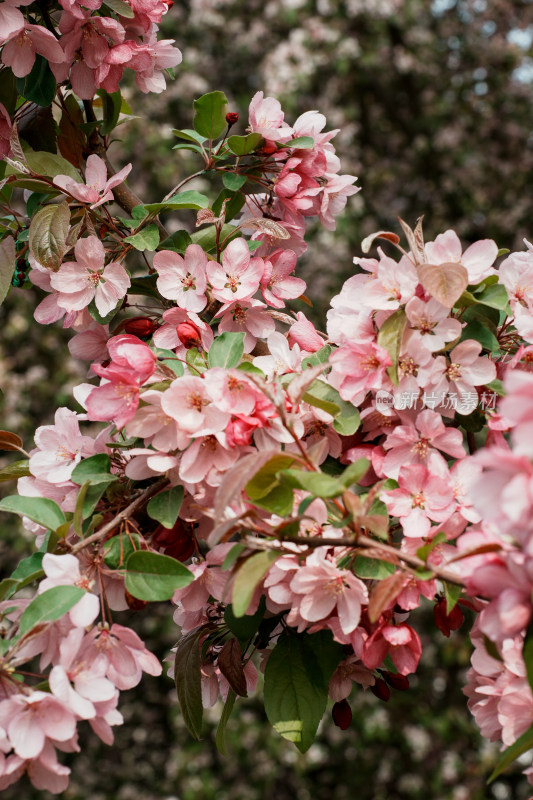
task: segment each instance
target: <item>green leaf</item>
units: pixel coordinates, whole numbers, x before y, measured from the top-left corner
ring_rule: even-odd
[[[206,141],[206,137],[199,134],[194,130],[190,129],[173,129],[173,134],[185,140],[197,143],[201,145]]]
[[[293,491],[289,486],[277,484],[272,490],[258,499],[256,498],[253,502],[255,506],[266,510],[281,517],[285,517],[291,513],[294,504]]]
[[[276,730],[285,738],[294,743],[302,753],[307,751],[314,739],[318,726],[326,708],[330,678],[343,655],[341,646],[333,641],[329,632],[322,631],[312,635],[305,634],[301,635],[285,632],[281,635],[276,646],[270,655],[265,670],[264,698],[267,717]]]
[[[0,482],[3,482],[29,476],[31,475],[29,468],[29,461],[27,459],[11,463],[0,471]]]
[[[216,745],[217,749],[222,755],[226,755],[225,730],[233,709],[236,697],[235,691],[230,686],[229,688],[227,696],[216,733]]]
[[[253,502],[266,496],[280,484],[276,474],[281,470],[286,469],[291,466],[295,459],[293,456],[286,454],[279,454],[272,457],[247,483],[245,489],[248,496]]]
[[[203,155],[202,146],[198,145],[191,142],[187,142],[185,143],[181,143],[177,144],[172,147],[173,150],[186,150],[194,152]]]
[[[235,333],[229,332],[219,334],[211,346],[208,353],[208,364],[209,368],[218,367],[228,369],[239,366],[244,352],[244,332]]]
[[[184,490],[183,486],[176,486],[171,489],[160,493],[150,499],[146,509],[149,516],[162,524],[166,529],[172,529],[177,521],[184,495]]]
[[[313,366],[317,366],[320,364],[328,362],[333,349],[330,345],[326,345],[311,355],[306,357],[302,362],[302,366],[304,369]]]
[[[18,585],[17,579],[7,578],[0,581],[0,600],[2,600],[15,592]],[[0,620],[4,612],[0,612]]]
[[[236,173],[228,172],[223,174],[222,181],[226,189],[230,190],[231,192],[235,192],[239,190],[246,182],[246,175],[234,174]]]
[[[521,736],[499,756],[499,758],[495,768],[488,780],[489,784],[493,782],[509,765],[521,755],[533,747],[533,725]]]
[[[377,343],[387,351],[392,361],[392,366],[387,369],[387,373],[395,385],[398,385],[398,361],[402,340],[403,334],[407,321],[406,312],[400,308],[387,318],[381,327],[378,334]]]
[[[245,545],[237,543],[229,550],[223,562],[222,567],[222,571],[228,570],[232,568],[234,564],[245,550],[247,549]]]
[[[124,238],[123,241],[133,245],[136,250],[143,251],[155,251],[155,250],[159,244],[160,236],[158,226],[154,223],[152,223],[147,226],[136,233]]]
[[[113,569],[117,569],[123,567],[132,553],[141,550],[141,543],[139,534],[132,534],[126,535],[125,533],[120,535],[114,536],[105,543],[104,550],[104,560],[107,566]]]
[[[19,628],[20,634],[23,635],[40,623],[55,621],[68,612],[86,593],[80,586],[62,585],[51,588],[36,596],[26,608],[21,616]]]
[[[105,5],[117,14],[122,17],[130,19],[134,17],[134,13],[130,5],[123,0],[105,0]]]
[[[312,149],[314,146],[314,139],[309,136],[301,136],[290,140],[287,142],[279,146],[282,148],[286,148],[288,147],[298,149]]]
[[[17,495],[6,497],[0,501],[0,511],[18,514],[20,516],[25,516],[40,525],[48,529],[54,530],[66,522],[65,516],[59,505],[52,500],[47,498],[33,497],[28,497]]]
[[[100,127],[100,132],[105,135],[109,135],[117,125],[121,109],[122,99],[120,90],[110,93],[100,88],[97,92],[102,101],[103,115],[103,121]],[[131,7],[126,3],[121,0],[112,0],[112,2],[118,2],[133,14]]]
[[[125,585],[128,592],[138,599],[149,601],[167,600],[171,598],[175,590],[186,586],[194,580],[194,576],[185,566],[175,559],[156,553],[144,551],[136,551],[129,556],[126,565]]]
[[[186,363],[189,365],[191,374],[197,376],[204,373],[207,368],[203,355],[197,348],[189,348],[186,353]]]
[[[243,206],[245,201],[245,197],[243,193],[231,191],[227,189],[223,189],[217,197],[212,206],[213,213],[218,216],[221,214],[223,202],[227,200],[225,207],[225,221],[228,222],[234,218],[239,213]]]
[[[232,608],[233,614],[237,619],[245,615],[257,586],[263,579],[273,563],[282,554],[278,551],[268,550],[256,553],[248,558],[238,570],[234,578],[232,593]]]
[[[81,175],[75,167],[68,161],[60,155],[43,151],[35,151],[28,147],[24,146],[24,151],[27,163],[31,170],[37,174],[52,178],[60,174],[66,175],[73,180],[78,183],[82,181]],[[43,191],[49,191],[50,187],[47,185]]]
[[[348,466],[341,475],[340,478],[341,483],[347,488],[356,483],[363,477],[368,470],[370,463],[368,459],[364,458],[360,458]]]
[[[70,211],[67,201],[58,204],[54,203],[45,206],[36,212],[31,221],[29,229],[29,249],[38,262],[47,269],[56,272],[62,263],[63,257],[68,248],[67,241],[70,224]]]
[[[9,115],[12,115],[16,108],[18,93],[16,85],[16,78],[10,69],[4,68],[2,72],[2,79],[0,82],[0,101],[6,109]]]
[[[479,320],[472,320],[464,327],[461,336],[461,341],[468,339],[472,339],[479,342],[483,348],[494,354],[500,353],[500,346],[497,338],[487,325]]]
[[[22,560],[12,574],[10,578],[22,581],[42,569],[42,560],[45,553],[39,552],[35,552]]]
[[[111,462],[110,457],[106,454],[97,454],[84,459],[77,464],[72,473],[71,481],[81,486],[89,480],[92,484],[99,483],[108,483],[118,478],[110,473]]]
[[[169,236],[160,243],[160,249],[169,249],[179,253],[184,254],[187,248],[192,242],[190,234],[184,230],[179,230]]]
[[[200,740],[203,714],[201,687],[201,663],[199,641],[205,634],[205,628],[202,627],[187,634],[180,639],[177,644],[175,659],[175,683],[179,702],[183,718],[188,730],[195,739]]]
[[[84,518],[83,509],[87,493],[91,485],[90,481],[86,481],[81,488],[76,500],[76,504],[73,519],[73,527],[76,534],[81,538],[83,535],[83,522]]]
[[[265,614],[266,605],[265,598],[262,597],[257,611],[252,615],[247,615],[236,617],[233,612],[233,608],[231,604],[225,607],[224,620],[230,631],[245,645],[256,633],[262,621]]]
[[[189,190],[173,196],[164,202],[148,204],[144,206],[147,211],[151,213],[166,210],[182,210],[186,209],[199,210],[209,207],[209,198],[198,192],[193,190]]]
[[[326,498],[333,498],[343,493],[345,487],[339,480],[325,473],[319,472],[310,472],[294,469],[289,469],[278,472],[279,481],[293,488],[302,489],[309,492],[317,497]]]
[[[50,106],[55,96],[57,88],[57,82],[47,60],[41,55],[36,54],[35,62],[29,74],[22,78],[18,78],[16,82],[17,90],[25,99],[38,105],[44,107]]]
[[[382,580],[388,577],[396,571],[396,566],[385,561],[358,555],[355,559],[353,567],[354,573],[360,578],[376,580]]]
[[[456,605],[461,595],[462,587],[448,582],[446,581],[442,581],[444,591],[444,595],[446,600],[446,612],[449,616],[453,609]]]
[[[506,288],[501,284],[492,284],[487,287],[479,294],[476,293],[476,297],[480,303],[499,310],[504,311],[509,315],[511,314],[509,303],[509,298]]]
[[[194,231],[191,235],[191,239],[193,243],[199,244],[206,253],[210,253],[216,251],[216,230],[214,225],[211,225],[198,231]],[[230,224],[225,224],[222,228],[219,241],[223,241],[227,238],[226,246],[232,239],[241,237],[241,232],[234,226]]]
[[[336,406],[340,410],[328,412],[336,415],[333,425],[334,429],[341,435],[347,436],[351,435],[357,431],[360,425],[360,415],[358,410],[349,402],[342,399],[338,391],[324,381],[316,379],[310,387],[307,393],[310,398],[314,398],[312,404],[318,406],[318,401],[322,401]],[[322,357],[318,363],[325,363]],[[304,394],[304,398],[308,403],[309,401]]]
[[[11,286],[11,282],[16,265],[16,248],[13,236],[9,236],[0,241],[0,304],[4,300]]]
[[[232,135],[228,138],[227,143],[231,152],[238,156],[248,155],[256,150],[263,139],[262,135],[258,133],[251,133],[245,136]]]
[[[227,103],[227,99],[224,93],[220,91],[215,91],[204,95],[194,101],[193,105],[195,112],[193,123],[195,130],[201,135],[210,140],[216,139],[227,128],[226,115],[228,110]]]

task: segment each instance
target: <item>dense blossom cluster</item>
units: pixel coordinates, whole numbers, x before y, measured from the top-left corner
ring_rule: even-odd
[[[97,89],[117,92],[124,68],[134,69],[137,86],[144,92],[162,92],[166,86],[164,70],[177,66],[181,61],[181,52],[172,45],[174,40],[157,40],[158,24],[170,5],[159,0],[135,0],[113,4],[116,15],[105,17],[102,0],[91,0],[81,3],[62,0],[57,10],[42,12],[41,25],[27,20],[19,8],[31,5],[31,0],[3,0],[0,6],[0,36],[1,60],[19,79],[30,74],[38,55],[47,61],[58,83],[69,80],[75,93],[82,99],[92,99]]]
[[[499,248],[490,239],[472,243],[465,251],[451,229],[425,244],[420,222],[413,231],[403,222],[408,248],[393,233],[381,232],[362,243],[366,254],[377,237],[389,244],[374,257],[354,258],[357,270],[331,302],[325,333],[285,304],[304,295],[306,284],[295,272],[309,216],[331,229],[355,187],[355,177],[343,175],[323,115],[311,110],[288,126],[279,102],[258,92],[251,101],[246,136],[228,136],[238,118],[219,91],[195,100],[195,128],[177,132],[204,161],[205,173],[224,181],[225,195],[219,203],[179,185],[159,205],[132,205],[121,192],[132,165],[115,172],[105,156],[105,135],[80,168],[62,156],[31,152],[17,134],[20,108],[3,114],[0,138],[8,169],[3,189],[26,189],[27,219],[10,213],[1,218],[0,269],[16,287],[27,280],[46,293],[35,311],[36,322],[73,328],[70,353],[90,363],[87,380],[73,391],[81,413],[62,407],[35,435],[35,448],[26,454],[16,434],[0,432],[0,446],[27,456],[13,467],[19,493],[2,501],[0,508],[20,515],[37,548],[0,587],[3,633],[0,663],[0,788],[27,772],[35,787],[58,793],[67,788],[69,771],[56,754],[78,750],[77,723],[86,720],[101,739],[111,744],[114,726],[122,723],[118,694],[163,669],[132,629],[115,621],[124,609],[142,610],[149,601],[171,600],[181,634],[169,664],[188,726],[199,737],[203,710],[222,697],[230,710],[236,697],[255,689],[258,667],[265,671],[265,706],[273,726],[302,749],[309,747],[330,696],[339,728],[350,724],[349,696],[355,683],[386,701],[392,689],[405,690],[423,652],[413,613],[426,600],[434,604],[435,624],[447,637],[463,623],[462,604],[478,612],[472,635],[474,653],[466,693],[484,736],[509,746],[524,734],[528,749],[533,721],[531,618],[532,425],[533,249],[511,254],[498,265]],[[36,53],[46,58],[56,78],[88,102],[98,87],[115,92],[124,65],[134,68],[141,89],[161,90],[160,69],[179,62],[168,42],[156,43],[154,29],[168,5],[155,1],[126,3],[117,19],[99,16],[96,3],[62,3],[58,38],[24,17],[17,3],[5,2],[2,59],[21,78],[31,71]],[[167,236],[156,214],[195,208],[198,231]],[[132,250],[149,252],[147,274],[129,270]],[[290,693],[302,697],[307,712],[294,721]],[[132,218],[112,214],[115,200]],[[109,423],[95,434],[93,422]]]

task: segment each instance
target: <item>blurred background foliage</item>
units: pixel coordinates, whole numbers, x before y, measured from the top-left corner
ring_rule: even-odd
[[[531,214],[533,154],[532,96],[533,70],[533,2],[527,0],[214,0],[178,0],[163,21],[163,32],[183,50],[184,60],[163,95],[141,95],[131,82],[123,91],[138,118],[119,128],[109,156],[118,164],[134,162],[130,184],[144,201],[156,201],[199,165],[191,154],[170,149],[176,142],[171,129],[192,126],[192,100],[207,91],[222,89],[242,118],[234,133],[245,132],[249,99],[258,89],[281,100],[289,125],[302,112],[315,108],[326,114],[329,128],[341,129],[334,142],[346,173],[358,175],[362,191],[349,201],[335,232],[312,229],[300,273],[308,282],[316,320],[323,319],[330,298],[350,274],[363,237],[378,229],[398,230],[397,215],[412,224],[424,213],[427,240],[453,226],[466,244],[481,238],[494,238],[500,247],[521,249],[523,236],[533,237]],[[213,739],[220,707],[209,713],[204,742],[192,742],[181,720],[170,681],[150,679],[121,698],[126,724],[116,730],[116,748],[106,748],[86,730],[81,754],[69,758],[73,769],[71,786],[63,796],[68,800],[338,800],[357,796],[365,800],[524,800],[531,795],[517,767],[489,787],[485,785],[497,752],[481,740],[469,716],[461,689],[469,659],[468,639],[462,631],[445,640],[432,626],[429,608],[414,617],[425,640],[423,662],[409,692],[395,692],[387,705],[361,690],[353,693],[354,723],[342,733],[328,719],[322,724],[316,744],[303,756],[271,731],[258,700],[245,700],[228,727],[229,754],[225,759],[216,750]],[[70,385],[84,379],[86,366],[69,360],[66,344],[70,334],[56,325],[46,329],[33,323],[35,292],[15,290],[1,309],[0,376],[3,427],[20,433],[30,449],[32,432],[38,424],[50,424],[56,407],[71,404]],[[166,605],[155,605],[138,618],[137,630],[163,659],[177,636]],[[7,574],[29,544],[4,523],[0,545],[0,568]],[[5,800],[50,798],[27,784],[4,791]],[[171,231],[178,226],[177,218],[164,219]]]

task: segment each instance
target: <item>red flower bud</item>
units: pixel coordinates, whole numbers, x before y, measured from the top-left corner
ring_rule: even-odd
[[[125,599],[129,608],[132,610],[137,611],[143,610],[148,604],[148,602],[139,599],[130,594],[126,589],[125,592]]]
[[[383,672],[383,676],[386,682],[392,687],[400,691],[404,691],[409,689],[409,681],[407,677],[397,673]]]
[[[267,141],[264,146],[257,151],[259,154],[266,155],[271,155],[277,151],[277,145],[271,141]]]
[[[437,627],[446,637],[450,637],[450,632],[460,628],[464,620],[464,615],[459,605],[456,605],[448,615],[446,599],[442,596],[435,605],[433,610],[434,614],[434,620]]]
[[[129,334],[134,335],[140,338],[149,338],[159,327],[158,323],[151,319],[146,317],[137,317],[127,320],[124,324],[124,330]]]
[[[180,341],[187,350],[193,347],[201,347],[201,331],[192,321],[187,321],[179,324],[176,329],[178,337]]]
[[[335,703],[332,709],[332,717],[335,724],[338,727],[342,730],[346,730],[350,725],[352,721],[352,711],[350,706],[346,699],[340,701]]]
[[[382,678],[378,678],[373,686],[370,687],[373,694],[378,698],[386,702],[390,699],[391,692],[389,687],[386,682]]]
[[[239,118],[239,114],[236,112],[228,112],[225,118],[228,125],[228,126],[232,126],[238,122]]]
[[[164,554],[181,561],[186,561],[192,556],[195,551],[195,540],[192,526],[182,520],[178,519],[173,528],[169,529],[161,525],[158,526],[152,535],[152,545],[162,550]]]

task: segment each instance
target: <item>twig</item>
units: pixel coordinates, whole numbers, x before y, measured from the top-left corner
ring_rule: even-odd
[[[81,550],[103,539],[113,530],[136,511],[140,507],[144,505],[149,498],[155,494],[169,482],[166,478],[162,478],[145,490],[128,506],[116,515],[113,520],[108,523],[91,535],[75,544],[71,549],[71,553],[75,554]]]

